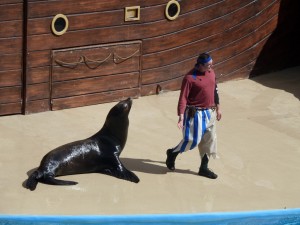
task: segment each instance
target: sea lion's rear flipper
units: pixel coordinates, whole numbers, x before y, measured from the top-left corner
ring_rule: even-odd
[[[37,170],[33,172],[29,177],[26,182],[25,186],[26,188],[32,190],[30,191],[34,191],[35,190],[38,183],[38,179],[42,176],[40,174]]]
[[[132,172],[125,168],[124,165],[121,164],[121,162],[119,162],[120,164],[114,168],[105,169],[102,173],[113,176],[117,178],[127,180],[132,182],[137,183],[140,181],[138,177]]]
[[[44,177],[39,181],[46,184],[55,185],[75,185],[79,183],[77,182],[72,181],[60,180],[56,179],[52,176],[46,176]]]

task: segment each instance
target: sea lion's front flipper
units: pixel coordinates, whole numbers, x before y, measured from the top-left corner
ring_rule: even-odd
[[[137,183],[139,182],[139,178],[132,172],[128,170],[125,168],[121,169],[123,170],[115,169],[105,169],[102,173],[113,176],[117,178],[127,180],[132,182]]]
[[[44,178],[39,181],[46,184],[55,185],[75,185],[79,183],[77,182],[72,181],[60,180],[56,179],[52,176],[44,176],[46,177],[42,177]]]
[[[132,172],[125,168],[125,166],[121,163],[119,159],[116,159],[117,163],[116,166],[109,168],[107,168],[100,172],[102,173],[113,176],[117,178],[127,180],[132,182],[137,183],[140,181],[138,177]]]

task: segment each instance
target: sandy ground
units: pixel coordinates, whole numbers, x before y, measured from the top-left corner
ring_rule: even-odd
[[[176,172],[169,172],[165,165],[166,149],[177,145],[182,135],[176,126],[177,120],[176,109],[179,92],[169,92],[156,96],[143,97],[134,100],[130,115],[129,137],[121,158],[126,167],[136,173],[141,181],[137,184],[100,174],[89,174],[68,176],[62,178],[79,182],[77,186],[54,186],[39,184],[33,193],[22,186],[27,177],[28,172],[39,165],[41,159],[47,152],[60,145],[91,136],[101,128],[107,113],[115,103],[104,104],[72,109],[28,115],[20,115],[0,117],[0,196],[0,214],[89,215],[152,214],[218,212],[273,209],[300,208],[300,168],[299,164],[300,154],[300,67],[296,67],[252,79],[233,81],[219,84],[223,116],[222,120],[218,123],[218,150],[220,158],[210,161],[209,165],[219,176],[217,180],[211,180],[197,175],[200,159],[197,149],[180,155],[176,162]]]

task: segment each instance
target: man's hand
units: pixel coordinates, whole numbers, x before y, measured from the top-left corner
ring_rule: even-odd
[[[217,105],[216,112],[216,117],[218,121],[220,121],[222,117],[222,112],[220,108],[220,105]]]
[[[184,118],[182,113],[179,117],[179,119],[177,125],[179,129],[183,129],[183,118]]]

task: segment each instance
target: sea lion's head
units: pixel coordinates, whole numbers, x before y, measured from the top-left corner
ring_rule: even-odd
[[[112,117],[116,118],[123,117],[128,117],[128,115],[130,111],[132,104],[132,100],[133,99],[129,98],[128,99],[121,101],[112,108],[109,112],[107,117]]]
[[[132,104],[132,100],[133,99],[129,98],[128,99],[121,101],[112,108],[109,112],[106,118],[105,125],[104,123],[105,130],[108,130],[110,134],[111,134],[120,141],[122,148],[123,148],[126,142],[127,138],[129,124],[129,120],[128,116],[131,109]]]

